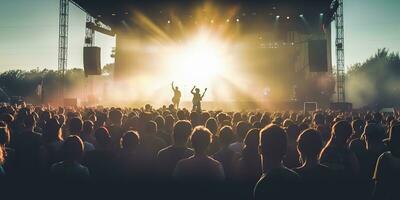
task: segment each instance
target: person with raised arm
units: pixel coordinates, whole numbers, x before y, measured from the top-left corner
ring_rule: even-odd
[[[179,105],[181,96],[181,92],[177,86],[174,86],[174,82],[172,82],[171,87],[174,93],[174,95],[172,99],[172,102],[174,106],[174,108],[179,109]]]
[[[194,86],[191,91],[191,92],[193,95],[193,101],[192,99],[193,106],[192,110],[195,111],[199,111],[200,113],[202,109],[201,108],[201,102],[207,90],[207,89],[206,87],[202,95],[200,93],[200,89],[195,86]]]

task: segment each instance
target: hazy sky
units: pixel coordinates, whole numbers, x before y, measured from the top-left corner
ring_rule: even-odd
[[[57,69],[58,30],[58,12],[59,0],[0,0],[0,71],[11,69],[19,69],[46,68]],[[345,30],[345,53],[347,66],[355,63],[363,61],[377,51],[377,49],[385,47],[396,52],[400,51],[400,0],[344,0]],[[84,40],[85,14],[73,5],[70,5],[69,48],[68,67],[82,67],[83,63],[82,56],[82,51]],[[111,49],[115,44],[114,38],[96,33],[96,45],[102,47],[102,65],[113,62],[110,57]]]

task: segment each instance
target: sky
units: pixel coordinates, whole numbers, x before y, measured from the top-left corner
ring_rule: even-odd
[[[58,12],[59,0],[0,0],[0,72],[11,69],[22,69],[27,70],[40,68],[57,69],[58,45]],[[376,52],[380,48],[387,48],[391,51],[400,52],[400,0],[344,0],[345,40],[345,53],[346,67],[355,63],[364,61]],[[85,26],[85,14],[78,8],[70,4],[69,35],[68,68],[82,68],[83,64],[83,50]],[[95,45],[102,47],[102,65],[114,62],[110,56],[112,48],[115,46],[115,38],[97,33],[96,34]]]

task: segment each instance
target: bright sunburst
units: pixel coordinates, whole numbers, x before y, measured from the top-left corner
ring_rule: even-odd
[[[167,55],[167,67],[170,68],[175,81],[185,83],[189,82],[196,83],[205,87],[207,87],[220,75],[227,73],[226,70],[230,62],[230,58],[227,52],[227,45],[222,40],[211,34],[211,31],[202,30],[182,44],[171,48],[173,50],[171,54]]]

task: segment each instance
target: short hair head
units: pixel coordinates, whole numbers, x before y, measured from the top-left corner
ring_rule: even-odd
[[[238,123],[236,127],[236,134],[239,140],[242,141],[243,141],[247,133],[251,128],[251,124],[245,121],[242,121]]]
[[[116,109],[112,109],[109,113],[109,119],[112,124],[119,125],[121,124],[123,115],[121,111]]]
[[[340,120],[333,125],[332,130],[331,141],[333,140],[337,144],[341,145],[345,145],[352,133],[352,128],[349,122],[342,120]]]
[[[257,149],[259,147],[259,143],[260,129],[254,128],[250,130],[249,130],[245,137],[244,142],[246,148],[253,148]]]
[[[153,135],[157,133],[157,123],[153,121],[148,121],[145,126],[145,133],[149,135]]]
[[[307,129],[300,134],[297,140],[297,149],[303,159],[308,158],[318,158],[319,155],[323,147],[322,137],[321,136],[319,132],[313,129]]]
[[[95,132],[95,135],[96,141],[99,146],[104,148],[109,146],[111,143],[111,137],[107,128],[103,127],[99,127]]]
[[[153,120],[156,122],[158,130],[159,129],[164,129],[165,124],[165,120],[160,114],[159,116],[155,116],[157,117]]]
[[[367,142],[368,143],[372,142],[377,143],[375,142],[380,142],[384,139],[385,135],[385,131],[382,129],[379,128],[381,127],[377,124],[373,123],[369,123],[365,126],[364,131],[363,135],[364,134],[365,135]]]
[[[89,134],[92,133],[94,127],[94,123],[90,120],[85,120],[83,123],[83,127],[82,129],[85,134]]]
[[[206,128],[202,126],[195,127],[192,133],[191,138],[192,147],[193,147],[196,154],[205,154],[206,151],[211,142],[211,135],[210,131]]]
[[[282,160],[285,155],[286,155],[287,145],[287,140],[285,132],[282,128],[277,125],[272,124],[268,126],[261,130],[260,135],[260,153],[262,154],[263,158],[274,160]]]
[[[69,136],[64,142],[62,146],[62,151],[64,156],[64,160],[67,161],[76,161],[80,160],[83,154],[84,150],[84,146],[82,141],[79,136],[73,135],[75,136]]]
[[[75,117],[70,120],[69,129],[69,131],[73,134],[77,134],[81,133],[83,127],[83,123],[81,119],[77,117]]]
[[[221,128],[219,136],[219,140],[223,146],[227,146],[232,143],[232,142],[234,138],[234,136],[232,128],[229,126],[225,126]]]
[[[121,145],[123,149],[128,150],[135,150],[139,144],[140,143],[140,139],[139,134],[135,131],[129,131],[124,134],[124,135],[121,139]]]
[[[173,140],[176,145],[185,145],[187,142],[190,135],[192,131],[192,127],[191,123],[187,120],[180,120],[174,125],[173,132]]]
[[[208,128],[212,134],[215,134],[213,135],[217,134],[218,128],[217,120],[214,118],[210,118],[206,121],[205,125],[207,129]]]

